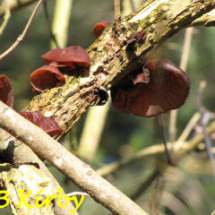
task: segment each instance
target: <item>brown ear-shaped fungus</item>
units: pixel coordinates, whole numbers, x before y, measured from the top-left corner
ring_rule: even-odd
[[[63,129],[59,126],[57,122],[52,119],[48,117],[46,117],[39,112],[40,111],[36,111],[34,112],[19,112],[19,114],[28,120],[42,129],[46,132],[51,136],[60,135],[63,131]]]
[[[134,76],[131,81],[124,84],[123,83],[119,86],[113,87],[111,90],[112,102],[114,107],[119,110],[126,113],[140,116],[145,117],[149,117],[164,113],[172,109],[176,109],[183,105],[189,93],[190,89],[190,82],[188,76],[179,68],[174,65],[171,61],[166,59],[160,60],[150,60],[146,62],[142,69],[142,72]]]
[[[64,67],[62,66],[69,67],[72,69],[75,69],[77,66],[82,67],[86,67],[86,68],[90,66],[90,59],[86,50],[79,46],[71,46],[65,49],[54,49],[42,55],[43,60],[47,63],[49,64],[53,62],[56,62],[59,66],[57,67]]]
[[[14,103],[14,97],[11,85],[9,79],[4,75],[0,75],[0,100],[12,108]]]
[[[59,71],[57,67],[50,65],[45,65],[41,67],[33,72],[30,76],[30,82],[33,87],[33,91],[37,92],[41,92],[47,89],[51,89],[50,88],[62,86],[65,82],[65,78],[63,74]]]
[[[98,38],[102,33],[106,27],[110,25],[110,22],[109,22],[105,20],[101,21],[95,24],[94,29],[95,36]]]

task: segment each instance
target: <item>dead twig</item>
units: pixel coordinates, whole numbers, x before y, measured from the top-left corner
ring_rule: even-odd
[[[38,10],[40,6],[43,1],[44,0],[39,0],[39,1],[36,6],[34,10],[27,23],[27,24],[24,29],[21,35],[19,36],[18,37],[12,46],[0,55],[0,60],[1,60],[13,51],[19,44],[24,38],[34,18],[36,13]]]

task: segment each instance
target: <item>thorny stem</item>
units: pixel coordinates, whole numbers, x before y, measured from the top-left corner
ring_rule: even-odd
[[[1,36],[4,30],[7,25],[8,22],[10,18],[11,12],[10,14],[10,9],[7,1],[9,0],[4,0],[5,8],[5,12],[4,19],[1,26],[0,27],[0,34]]]
[[[192,28],[187,28],[185,32],[185,36],[183,48],[180,65],[179,67],[183,70],[186,71],[189,55],[192,38],[193,32],[193,28],[191,27]],[[169,127],[170,141],[172,143],[174,142],[176,138],[177,128],[176,124],[177,120],[177,115],[178,111],[176,110],[174,110],[170,112],[170,123]]]
[[[40,6],[43,1],[44,0],[39,0],[39,1],[36,6],[34,10],[27,23],[27,24],[24,29],[21,35],[19,36],[18,37],[12,46],[0,55],[0,60],[1,60],[13,51],[19,44],[24,38],[34,18]]]

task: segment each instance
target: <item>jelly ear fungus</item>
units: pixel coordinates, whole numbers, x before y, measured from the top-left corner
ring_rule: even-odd
[[[19,112],[19,114],[28,120],[42,129],[51,136],[60,135],[63,131],[63,129],[59,126],[57,122],[52,119],[53,118],[46,117],[39,112],[40,111],[37,111],[33,112]]]
[[[139,115],[137,116],[148,117],[155,116],[173,109],[176,109],[183,105],[185,102],[190,90],[190,82],[188,76],[180,68],[175,66],[170,60],[166,59],[162,59],[160,60],[148,60],[145,64],[140,70],[134,71],[131,75],[124,78],[118,86],[112,87],[111,92],[112,102],[114,107],[120,111],[128,114]]]
[[[13,108],[14,101],[14,97],[13,92],[9,79],[4,75],[0,75],[0,100],[4,103],[8,105],[9,107]]]

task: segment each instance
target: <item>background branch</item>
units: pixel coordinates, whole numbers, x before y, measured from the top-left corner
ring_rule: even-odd
[[[109,99],[109,101],[104,106],[90,107],[87,116],[83,129],[83,132],[82,132],[79,146],[78,153],[80,157],[85,159],[90,162],[92,162],[95,156],[101,137],[104,127],[108,111],[111,104]]]
[[[7,0],[8,6],[11,12],[12,11],[28,5],[37,1],[39,0]],[[2,17],[3,16],[5,12],[4,8],[4,4],[0,5],[0,17]]]
[[[34,18],[36,14],[36,13],[40,6],[43,1],[44,0],[39,0],[34,10],[27,23],[22,33],[11,46],[12,47],[10,47],[4,52],[0,55],[0,60],[2,59],[12,52],[19,44],[24,38]]]
[[[146,159],[150,156],[155,156],[164,155],[165,151],[165,149],[163,145],[153,145],[139,151],[133,155],[127,158],[122,159],[119,161],[108,164],[103,167],[99,168],[97,171],[98,174],[104,177],[105,176],[119,170],[121,168],[131,164],[140,160]],[[176,143],[173,148],[174,150],[174,161],[178,160],[177,161],[190,152],[200,144],[204,139],[204,135],[202,133],[197,135],[190,140],[186,141],[181,141]],[[212,122],[206,129],[208,134],[215,132],[215,122]],[[169,143],[168,142],[169,148],[173,146]]]
[[[8,0],[4,0],[5,12],[3,19],[3,21],[0,27],[0,36],[1,36],[9,20],[10,16],[10,9],[8,4]]]
[[[60,48],[64,48],[67,46],[68,34],[68,29],[71,12],[72,8],[73,0],[64,0],[64,1],[63,5],[61,0],[56,0],[55,5],[54,19],[53,20],[52,31],[54,35],[54,36],[57,40],[57,44],[58,44]],[[56,44],[52,39],[51,43],[51,47],[54,48],[59,48],[55,46],[57,45]]]
[[[185,34],[184,43],[181,57],[181,61],[179,67],[186,72],[190,50],[192,38],[193,32],[193,28],[191,27],[186,29]],[[170,122],[169,126],[170,142],[173,143],[175,141],[177,132],[177,118],[178,110],[172,110],[170,113]]]
[[[215,181],[215,161],[212,150],[212,143],[208,133],[207,132],[206,128],[207,120],[205,119],[206,113],[204,113],[203,108],[203,102],[202,104],[203,96],[203,92],[206,86],[206,82],[205,81],[201,81],[203,82],[200,82],[198,94],[197,103],[198,109],[201,116],[200,121],[201,126],[203,131],[204,137],[205,142],[207,150],[211,164],[212,168],[214,181]]]

